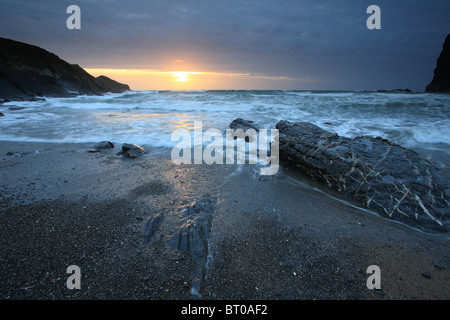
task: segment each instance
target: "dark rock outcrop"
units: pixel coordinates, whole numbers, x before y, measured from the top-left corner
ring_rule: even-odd
[[[246,131],[249,129],[253,129],[257,131],[260,129],[256,126],[255,125],[253,121],[251,121],[245,120],[241,118],[237,118],[230,123],[229,127],[234,130],[241,129],[244,131]]]
[[[443,232],[448,232],[450,223],[449,219],[450,209],[445,192],[447,187],[439,173],[440,168],[413,151],[404,148],[385,139],[364,136],[353,138],[342,137],[322,129],[310,123],[302,122],[293,123],[286,121],[280,121],[277,125],[279,132],[279,144],[280,160],[294,165],[299,168],[302,172],[336,190],[360,202],[367,207],[381,213],[390,218],[424,230]]]
[[[243,139],[247,142],[252,142],[257,141],[257,139],[255,135],[259,130],[259,128],[255,125],[253,121],[251,121],[245,120],[241,118],[237,118],[230,123],[229,126],[231,129],[235,130],[234,135],[234,139],[241,138],[245,138]],[[250,129],[256,130],[253,132],[249,131],[246,135],[245,132]],[[239,131],[240,128],[243,131]]]
[[[97,143],[92,147],[97,150],[109,149],[114,148],[114,144],[112,142],[108,141],[102,141],[98,143]]]
[[[114,148],[114,144],[112,142],[108,141],[103,141],[96,143],[92,148],[87,151],[93,153],[100,152],[103,150],[111,149]]]
[[[78,65],[70,64],[57,56],[39,47],[8,39],[0,38],[0,99],[5,101],[14,100],[30,100],[36,97],[67,97],[80,94],[97,95],[109,92],[122,92],[130,89],[127,85],[117,83],[115,81],[103,76],[96,78],[88,73]]]
[[[125,84],[120,83],[105,76],[101,75],[101,76],[96,77],[96,82],[103,86],[108,92],[115,93],[119,93],[130,90],[129,86]]]
[[[122,155],[129,158],[136,158],[145,154],[147,152],[146,151],[143,147],[133,144],[124,143],[122,146],[122,149],[120,153],[119,151],[119,155]]]
[[[183,210],[183,215],[180,221],[180,232],[174,235],[171,242],[171,247],[175,248],[179,251],[189,253],[196,265],[191,275],[191,292],[193,300],[201,298],[202,286],[206,276],[206,272],[209,250],[209,242],[212,226],[212,219],[214,214],[216,198],[205,196],[193,202]]]
[[[450,92],[450,33],[446,38],[445,42],[444,42],[442,51],[437,61],[436,66],[434,70],[434,76],[430,84],[426,88],[426,92]]]
[[[412,90],[411,90],[407,88],[405,89],[401,89],[385,90],[378,90],[375,92],[384,93],[412,93]]]

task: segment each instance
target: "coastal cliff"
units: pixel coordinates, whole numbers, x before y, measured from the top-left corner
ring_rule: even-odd
[[[88,73],[78,65],[69,63],[59,58],[58,56],[39,47],[8,39],[0,38],[0,99],[7,100],[29,100],[38,97],[68,97],[81,94],[96,95],[112,92],[117,93],[126,91],[130,89],[128,85],[119,83],[104,76],[100,76],[96,78]]]
[[[437,61],[435,70],[434,71],[434,76],[430,84],[426,88],[426,92],[450,92],[450,33],[446,38],[446,39],[443,45],[443,49]]]

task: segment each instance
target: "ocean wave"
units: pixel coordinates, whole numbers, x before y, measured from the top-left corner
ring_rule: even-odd
[[[169,133],[177,128],[191,126],[194,120],[204,121],[204,127],[223,129],[227,128],[230,122],[239,117],[254,121],[264,129],[274,128],[278,120],[301,121],[311,122],[339,135],[352,137],[360,135],[380,136],[405,146],[422,150],[434,150],[439,149],[443,152],[450,152],[449,124],[450,112],[450,95],[396,93],[281,90],[213,90],[173,91],[151,90],[149,91],[129,91],[118,94],[108,94],[100,96],[81,96],[70,98],[48,98],[43,101],[9,102],[1,105],[0,111],[6,115],[0,118],[0,138],[11,140],[15,139],[74,142],[94,141],[99,139],[151,144],[157,146],[172,146]],[[22,109],[9,110],[13,106],[24,107]]]

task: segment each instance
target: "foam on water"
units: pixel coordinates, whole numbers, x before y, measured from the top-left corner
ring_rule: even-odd
[[[428,155],[438,152],[441,156],[439,160],[449,168],[450,140],[450,95],[421,93],[346,92],[276,90],[272,91],[210,90],[199,91],[138,91],[98,96],[80,96],[72,98],[48,98],[44,101],[22,102],[9,102],[0,106],[0,111],[6,115],[0,118],[0,139],[19,141],[74,142],[96,142],[106,140],[164,147],[173,147],[176,142],[171,141],[171,133],[178,128],[193,129],[193,121],[198,120],[202,121],[204,130],[209,128],[226,129],[231,121],[239,117],[257,122],[264,129],[274,128],[278,120],[307,121],[343,136],[353,137],[362,135],[379,136]],[[25,107],[20,110],[9,110],[11,106]]]

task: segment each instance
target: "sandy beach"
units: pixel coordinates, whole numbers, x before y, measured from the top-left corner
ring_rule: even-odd
[[[450,299],[450,249],[448,235],[429,234],[383,218],[341,200],[340,196],[326,190],[291,169],[282,167],[276,176],[260,176],[254,165],[174,165],[167,150],[149,148],[148,154],[134,160],[116,155],[121,147],[89,153],[92,143],[83,144],[14,142],[2,141],[0,147],[0,298],[4,300],[94,299],[235,300],[275,300],[346,299],[359,300]],[[381,271],[381,290],[367,289],[367,267],[377,264]],[[66,282],[70,275],[66,271],[69,265],[78,265],[81,271],[81,289],[68,290]]]

